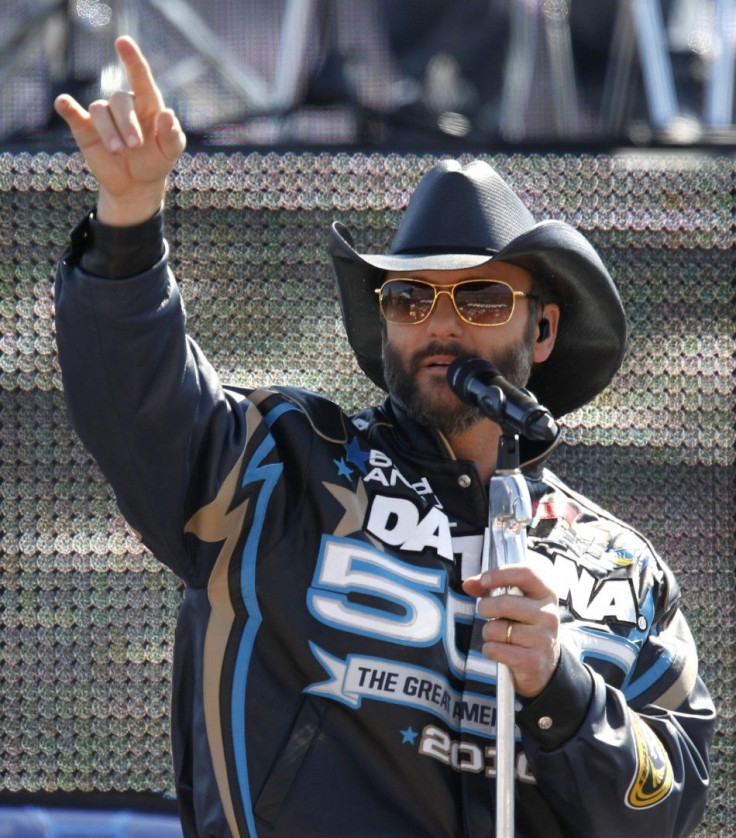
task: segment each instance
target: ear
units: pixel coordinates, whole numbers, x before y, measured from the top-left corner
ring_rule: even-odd
[[[554,346],[558,329],[560,316],[560,310],[558,305],[554,303],[550,303],[545,305],[540,314],[539,312],[536,330],[536,337],[533,347],[533,363],[540,363],[546,360],[551,353]],[[547,325],[540,327],[540,323],[545,320]]]

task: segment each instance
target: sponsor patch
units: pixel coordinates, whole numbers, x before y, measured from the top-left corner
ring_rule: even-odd
[[[669,795],[673,784],[673,772],[669,758],[662,744],[651,729],[631,711],[630,715],[635,736],[637,755],[637,769],[627,794],[626,803],[628,807],[637,809],[648,808],[658,804]]]

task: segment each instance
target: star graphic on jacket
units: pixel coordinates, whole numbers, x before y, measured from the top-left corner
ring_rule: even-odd
[[[366,462],[369,458],[370,454],[363,451],[360,447],[357,438],[353,438],[349,445],[348,444],[344,445],[346,453],[346,461],[356,466],[362,474],[366,474]]]
[[[416,737],[419,736],[417,732],[413,731],[411,726],[405,730],[401,730],[400,732],[402,736],[402,744],[415,744]]]
[[[361,531],[368,507],[368,499],[363,482],[359,479],[355,491],[345,487],[325,482],[324,486],[343,508],[346,512],[334,528],[333,535],[339,537],[345,537],[357,532]],[[376,538],[367,533],[369,540],[379,546]]]
[[[333,462],[336,466],[338,471],[338,475],[345,477],[349,480],[352,475],[352,471],[347,465],[343,457],[339,460],[333,460]]]

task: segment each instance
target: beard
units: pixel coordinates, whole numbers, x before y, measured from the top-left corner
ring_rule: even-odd
[[[464,403],[451,392],[445,378],[441,377],[432,382],[426,392],[421,392],[415,376],[425,358],[434,355],[451,355],[458,357],[469,353],[458,342],[442,343],[434,341],[405,360],[384,335],[383,358],[384,376],[389,393],[407,415],[420,424],[435,428],[448,437],[459,435],[486,417],[478,407]],[[532,342],[526,333],[518,343],[484,357],[488,361],[495,364],[508,381],[518,387],[525,387],[532,370]]]

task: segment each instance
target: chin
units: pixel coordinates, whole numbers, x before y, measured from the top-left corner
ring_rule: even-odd
[[[441,387],[433,387],[423,393],[419,386],[414,391],[413,397],[400,403],[407,414],[421,424],[438,430],[449,437],[456,436],[476,424],[483,416],[476,407],[464,403],[459,400],[446,383]]]
[[[443,367],[426,368],[419,365],[421,356],[405,361],[393,345],[386,340],[383,347],[384,374],[389,393],[405,413],[420,424],[440,430],[447,436],[454,436],[469,428],[483,417],[479,410],[460,401],[451,390],[447,381],[447,369]],[[451,346],[442,348],[430,347],[422,355],[430,351],[440,354],[461,354],[462,347]]]

